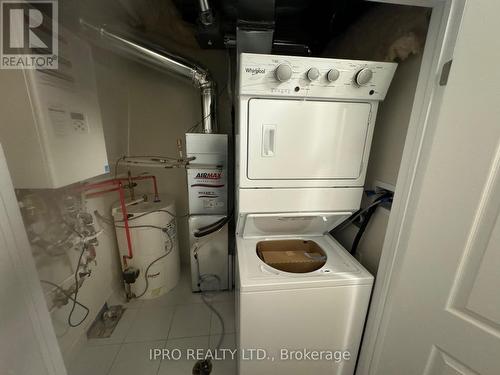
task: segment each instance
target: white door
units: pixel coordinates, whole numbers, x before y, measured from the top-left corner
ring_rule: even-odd
[[[290,100],[250,99],[249,104],[248,145],[248,178],[256,180],[278,179],[309,179],[327,179],[355,180],[361,177],[364,171],[363,162],[368,156],[372,130],[369,123],[371,107],[370,103],[351,103],[316,101]]]
[[[0,146],[0,321],[0,374],[25,375],[31,374],[42,375],[67,375],[44,297],[38,279],[37,273],[13,188],[1,145]]]
[[[427,164],[418,171],[418,180],[412,204],[415,208],[410,219],[411,227],[401,240],[373,353],[370,358],[362,355],[357,374],[390,375],[476,375],[500,375],[500,82],[500,45],[498,35],[498,18],[500,3],[496,1],[476,0],[467,2],[455,49],[452,69],[444,95],[432,144],[426,154]]]

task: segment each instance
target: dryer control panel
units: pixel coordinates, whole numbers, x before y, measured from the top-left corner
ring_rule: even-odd
[[[384,99],[396,69],[397,63],[322,58],[253,54],[244,53],[240,55],[238,81],[240,95],[278,96],[322,98],[335,99],[379,101]]]

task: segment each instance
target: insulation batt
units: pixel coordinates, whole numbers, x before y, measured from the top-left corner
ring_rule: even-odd
[[[411,55],[422,53],[425,44],[426,34],[431,12],[428,8],[384,4],[373,7],[348,28],[342,35],[332,40],[321,55],[328,57],[382,61],[404,61]]]

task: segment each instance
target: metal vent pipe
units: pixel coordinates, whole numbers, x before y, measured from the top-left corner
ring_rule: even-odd
[[[161,47],[134,35],[134,36],[122,32],[112,31],[104,27],[94,25],[80,18],[80,23],[84,29],[98,37],[120,52],[123,52],[126,56],[130,56],[142,63],[187,79],[200,90],[201,96],[201,112],[202,116],[201,120],[203,133],[213,133],[217,131],[216,118],[216,83],[212,78],[208,70],[184,58],[166,51]]]

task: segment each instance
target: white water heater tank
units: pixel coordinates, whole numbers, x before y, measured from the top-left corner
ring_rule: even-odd
[[[157,202],[150,201],[137,203],[127,206],[133,255],[132,259],[127,259],[127,267],[132,267],[139,270],[139,275],[136,281],[131,284],[131,292],[142,299],[151,299],[161,296],[175,287],[180,277],[180,262],[175,211],[175,204],[172,198],[165,196],[160,196],[161,200]],[[129,254],[121,207],[114,207],[112,211],[116,227],[117,240],[121,259]],[[148,285],[146,290],[145,272],[147,268],[153,262],[147,273]],[[155,262],[154,261],[167,253],[167,255]]]

